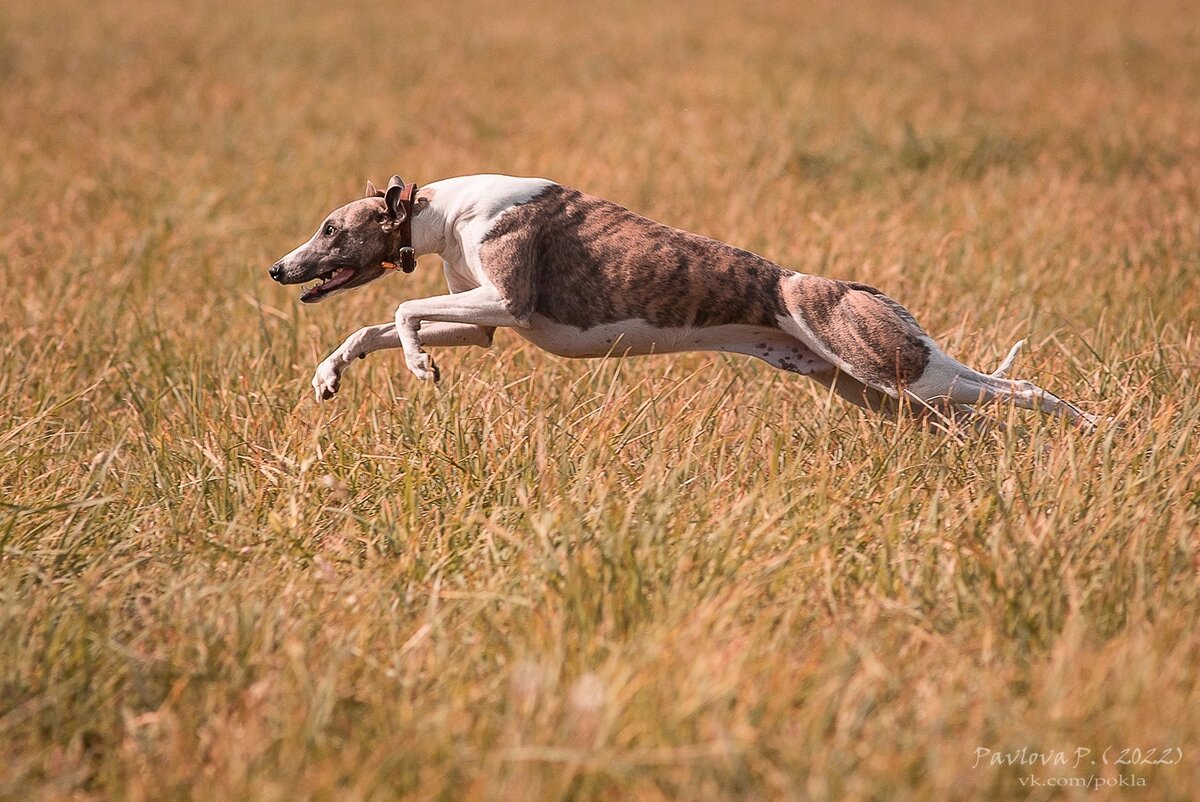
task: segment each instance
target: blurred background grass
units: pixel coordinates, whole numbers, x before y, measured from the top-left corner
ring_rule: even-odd
[[[1086,771],[975,766],[976,749],[1181,748],[1179,763],[1095,769],[1145,778],[1144,798],[1188,799],[1200,784],[1197,606],[1197,307],[1200,302],[1200,38],[1193,3],[602,3],[492,2],[382,6],[371,3],[15,3],[0,6],[0,793],[9,799],[997,799],[1095,795],[1020,783]],[[810,272],[868,281],[903,301],[956,356],[989,369],[1018,336],[1032,339],[1018,371],[1094,412],[1122,416],[1129,428],[1091,438],[1012,412],[1031,432],[959,444],[849,410],[813,385],[735,356],[688,355],[615,363],[558,360],[503,332],[492,351],[442,351],[442,387],[420,387],[388,353],[353,366],[336,401],[320,408],[307,397],[312,367],[358,325],[388,320],[400,299],[439,292],[438,262],[319,307],[300,309],[293,292],[265,280],[266,266],[309,235],[324,213],[395,172],[420,183],[482,170],[547,176]]]

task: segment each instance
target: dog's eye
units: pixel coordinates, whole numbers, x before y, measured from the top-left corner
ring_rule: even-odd
[[[336,233],[337,229],[333,224],[327,224],[324,229],[323,232],[325,236],[332,236]]]

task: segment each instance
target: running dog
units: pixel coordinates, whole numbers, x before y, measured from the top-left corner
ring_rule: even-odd
[[[889,414],[906,411],[929,420],[987,421],[972,407],[1001,401],[1065,417],[1088,429],[1099,419],[1031,383],[1003,378],[1023,343],[1018,341],[996,371],[984,375],[947,355],[904,307],[872,286],[797,273],[728,244],[655,222],[618,205],[548,180],[494,175],[449,178],[419,188],[394,175],[383,192],[368,182],[365,196],[330,213],[311,238],[269,268],[270,277],[283,285],[318,281],[299,297],[309,304],[375,280],[392,270],[413,271],[420,254],[441,255],[449,294],[401,302],[392,321],[358,330],[318,366],[311,384],[319,401],[336,394],[343,371],[353,360],[382,349],[402,348],[409,369],[420,379],[439,380],[439,371],[425,347],[474,345],[490,347],[496,327],[508,327],[544,350],[566,357],[617,357],[691,351],[720,351],[754,356],[781,370],[811,376],[854,404]]]

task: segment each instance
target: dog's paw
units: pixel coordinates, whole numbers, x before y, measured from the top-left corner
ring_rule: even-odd
[[[340,373],[329,361],[321,363],[317,368],[311,383],[317,401],[322,401],[330,399],[338,392],[340,381]]]
[[[411,356],[406,356],[406,361],[410,370],[418,379],[425,380],[432,380],[436,382],[440,380],[440,372],[433,359],[428,353],[423,352],[419,352]]]
[[[1085,431],[1091,433],[1096,432],[1102,429],[1114,429],[1118,431],[1125,431],[1128,427],[1127,423],[1122,419],[1114,416],[1098,415],[1080,411],[1080,417],[1075,421],[1076,425]]]

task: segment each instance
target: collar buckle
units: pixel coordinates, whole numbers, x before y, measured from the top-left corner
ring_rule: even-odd
[[[406,273],[411,273],[415,270],[416,264],[416,257],[415,250],[412,246],[409,245],[400,247],[399,254],[399,267]]]

